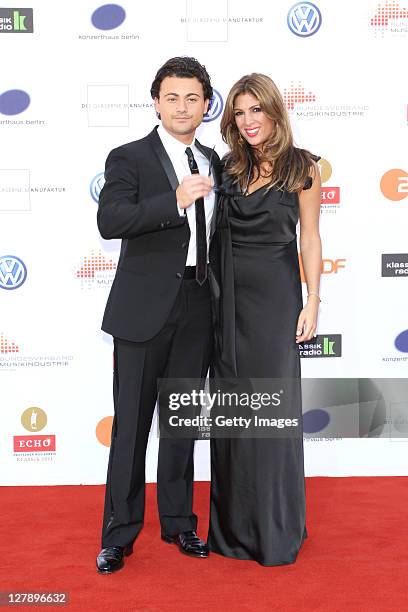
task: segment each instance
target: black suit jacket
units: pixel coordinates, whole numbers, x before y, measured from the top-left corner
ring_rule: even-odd
[[[181,284],[186,262],[190,233],[187,217],[179,215],[175,191],[178,185],[178,180],[170,159],[158,135],[156,127],[150,134],[139,140],[121,146],[111,151],[106,161],[105,176],[106,182],[100,194],[97,220],[100,233],[104,239],[122,238],[122,246],[117,269],[104,314],[102,329],[115,337],[136,342],[149,340],[161,330],[170,312]],[[214,152],[214,182],[219,183],[220,163],[218,155]],[[201,145],[196,139],[195,144],[208,159],[212,150]],[[217,198],[216,194],[211,234],[213,235],[216,215]]]

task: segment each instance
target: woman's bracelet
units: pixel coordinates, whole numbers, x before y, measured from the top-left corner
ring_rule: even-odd
[[[310,295],[314,295],[318,297],[320,303],[321,301],[321,299],[318,293],[316,292],[309,292],[307,295],[308,298]]]

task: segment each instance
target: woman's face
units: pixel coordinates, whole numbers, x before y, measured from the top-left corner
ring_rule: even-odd
[[[234,103],[234,111],[235,121],[238,129],[243,138],[253,147],[261,148],[263,144],[271,137],[275,130],[275,122],[264,114],[258,101],[251,93],[243,93],[236,96]]]

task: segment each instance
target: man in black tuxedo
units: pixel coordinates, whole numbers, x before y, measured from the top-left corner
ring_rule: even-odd
[[[215,152],[195,140],[195,132],[208,108],[213,93],[207,70],[193,58],[179,57],[167,61],[159,70],[152,85],[151,92],[161,124],[145,137],[114,149],[107,157],[105,175],[106,181],[100,195],[97,220],[101,235],[106,239],[122,238],[122,246],[116,274],[107,303],[102,329],[114,337],[114,416],[107,479],[102,535],[102,549],[96,560],[99,573],[111,573],[123,567],[123,556],[131,553],[134,541],[143,526],[145,483],[145,452],[157,397],[157,380],[161,378],[205,378],[211,357],[213,338],[208,257],[209,245],[215,222],[215,199],[213,185],[217,180],[219,159]],[[197,517],[192,511],[194,439],[160,438],[157,483],[158,504],[163,541],[177,543],[182,552],[201,558],[209,556],[207,545],[196,535]]]

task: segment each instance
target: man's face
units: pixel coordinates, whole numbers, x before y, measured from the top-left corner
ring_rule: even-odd
[[[169,133],[182,142],[191,142],[197,127],[201,124],[204,114],[208,111],[209,100],[204,100],[203,89],[202,85],[196,77],[190,78],[183,78],[170,76],[163,79],[160,89],[159,98],[154,99],[156,111],[160,114],[163,126]]]

